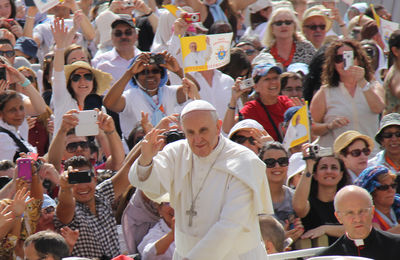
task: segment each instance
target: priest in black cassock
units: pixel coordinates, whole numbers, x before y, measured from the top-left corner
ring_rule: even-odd
[[[343,224],[346,233],[333,244],[318,255],[323,256],[327,256],[340,255],[365,257],[377,260],[399,259],[400,255],[400,235],[393,234],[383,231],[377,230],[372,227],[372,223],[374,208],[371,195],[363,188],[354,185],[350,185],[343,188],[336,194],[334,202],[335,210],[335,215],[340,223]]]

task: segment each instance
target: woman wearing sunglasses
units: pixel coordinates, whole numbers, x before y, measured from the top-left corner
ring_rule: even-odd
[[[347,169],[352,183],[357,178],[364,169],[368,167],[368,157],[371,153],[371,151],[374,147],[374,142],[369,136],[363,135],[356,131],[351,130],[345,132],[336,138],[333,146],[334,152],[337,156],[343,160]]]
[[[314,158],[310,156],[309,151],[311,144],[305,144],[303,147],[303,158],[306,159],[306,171],[300,176],[300,181],[297,186],[292,201],[294,210],[301,219],[306,232],[302,235],[302,239],[310,238],[313,246],[327,246],[327,243],[331,244],[339,237],[344,234],[344,229],[339,223],[334,214],[334,199],[336,192],[349,183],[349,177],[343,161],[337,157],[331,156]]]
[[[345,39],[341,39],[332,43],[327,49],[325,55],[325,60],[321,79],[323,84],[317,92],[312,100],[310,108],[313,121],[321,124],[313,128],[314,134],[321,136],[319,144],[325,147],[331,147],[335,139],[344,132],[350,130],[356,130],[362,134],[373,137],[376,132],[379,113],[381,113],[385,105],[381,94],[379,91],[381,85],[374,80],[369,58],[359,43],[353,40]],[[345,52],[353,53],[353,66],[345,67]]]
[[[276,62],[281,63],[286,69],[290,64],[299,62],[308,64],[311,60],[316,51],[312,44],[305,39],[298,31],[299,26],[297,18],[292,9],[285,7],[277,7],[272,13],[270,19],[267,24],[267,27],[262,42],[266,47],[263,51],[271,54],[275,58]]]
[[[292,206],[292,199],[294,194],[294,190],[285,185],[287,177],[287,173],[289,162],[288,154],[281,143],[273,141],[275,142],[270,142],[263,146],[258,157],[266,163],[266,172],[271,194],[275,216],[285,227],[286,237],[291,237],[295,241],[303,234],[304,228],[300,220],[296,215]]]
[[[355,184],[369,191],[372,197],[374,205],[374,216],[372,221],[375,228],[393,233],[400,234],[400,227],[399,223],[400,219],[400,195],[396,193],[397,184],[396,181],[396,175],[392,173],[389,169],[384,166],[372,166],[365,169],[358,177],[355,181]]]
[[[90,94],[94,94],[102,95],[104,91],[110,87],[112,76],[109,74],[94,68],[88,63],[88,58],[85,52],[78,48],[74,49],[68,48],[66,53],[65,49],[70,41],[71,32],[64,28],[64,21],[61,19],[55,19],[52,31],[56,45],[53,65],[54,69],[52,87],[53,85],[53,96],[52,100],[54,108],[55,121],[54,130],[56,134],[61,125],[63,116],[70,109],[83,110],[85,98]],[[64,66],[64,62],[70,62],[72,63]],[[70,30],[74,33],[74,28]]]

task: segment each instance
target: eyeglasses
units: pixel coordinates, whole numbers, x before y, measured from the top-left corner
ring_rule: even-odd
[[[245,52],[245,54],[249,56],[253,55],[256,51],[255,49],[247,49],[243,51]]]
[[[240,135],[236,135],[232,138],[232,142],[233,141],[237,143],[242,144],[246,142],[248,139],[248,141],[251,145],[255,145],[255,140],[252,136],[248,137]]]
[[[82,77],[82,75],[80,74],[73,74],[71,77],[71,81],[76,82],[78,82]],[[83,78],[88,81],[93,81],[94,75],[90,73],[85,73],[87,74],[83,74]]]
[[[400,131],[396,132],[393,133],[391,132],[386,132],[381,134],[382,138],[388,139],[393,137],[393,135],[397,137],[397,138],[400,137]]]
[[[11,58],[15,56],[15,52],[14,50],[10,50],[8,51],[0,51],[0,55],[3,56],[10,58]]]
[[[326,25],[322,24],[318,25],[305,25],[303,26],[313,31],[315,31],[319,28],[320,30],[325,31],[326,27]]]
[[[303,87],[302,86],[299,86],[295,87],[287,87],[282,90],[282,91],[289,92],[293,92],[293,91],[297,92],[301,92],[303,91]]]
[[[72,153],[76,152],[76,151],[78,147],[78,146],[82,148],[83,149],[88,149],[89,147],[89,143],[86,141],[82,141],[78,142],[75,142],[69,143],[66,147],[67,152]]]
[[[161,72],[161,70],[159,69],[154,69],[148,70],[150,69],[146,69],[142,71],[137,74],[142,75],[155,74],[153,75],[157,74],[160,74]]]
[[[294,22],[291,20],[282,20],[274,22],[273,21],[273,25],[280,26],[284,25],[282,24],[289,25],[290,25]]]
[[[124,31],[118,30],[117,30],[113,33],[115,37],[120,37],[124,35],[128,36],[132,36],[133,34],[133,30],[129,29],[128,29]]]
[[[47,207],[43,209],[42,208],[43,213],[49,214],[55,211],[55,208],[52,206],[48,206],[50,207]]]
[[[362,149],[356,149],[348,152],[348,154],[349,154],[353,157],[359,157],[361,154],[362,153],[367,156],[369,156],[371,152],[372,151],[368,148],[366,147]]]
[[[380,184],[380,186],[377,186],[376,189],[382,191],[386,191],[390,189],[388,188],[391,188],[395,190],[396,190],[398,185],[397,183],[393,183],[391,184],[387,185],[389,184],[382,185],[384,184]]]
[[[281,157],[277,159],[272,158],[268,158],[264,160],[263,160],[267,167],[268,168],[273,168],[277,165],[275,164],[278,163],[280,167],[284,167],[288,166],[289,162],[289,158],[287,157]]]
[[[334,61],[335,63],[339,63],[343,62],[343,55],[341,54],[337,54],[336,56],[335,54]]]
[[[363,217],[367,215],[371,212],[372,208],[370,207],[366,208],[364,208],[357,211],[359,212],[355,212],[351,210],[349,211],[342,212],[338,212],[338,213],[343,215],[344,217],[349,218],[355,218],[356,216]]]

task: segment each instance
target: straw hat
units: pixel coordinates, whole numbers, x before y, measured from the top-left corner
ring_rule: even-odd
[[[340,151],[347,147],[352,142],[357,139],[361,139],[367,142],[369,147],[372,150],[374,148],[374,144],[373,140],[369,136],[365,135],[362,134],[357,131],[353,130],[351,130],[343,133],[336,138],[333,145],[333,149],[335,154],[339,155]]]
[[[99,95],[102,95],[104,91],[108,89],[110,86],[112,79],[111,73],[107,73],[100,70],[94,68],[88,63],[84,61],[77,61],[69,65],[65,65],[64,68],[65,75],[67,84],[69,79],[72,72],[80,68],[85,69],[86,69],[92,72],[94,76],[97,83],[97,89],[96,93]]]
[[[308,9],[304,12],[302,22],[302,24],[303,26],[306,20],[312,17],[319,16],[323,17],[326,23],[326,26],[325,31],[327,32],[331,29],[332,25],[332,20],[324,13],[325,7],[321,5],[317,5]]]

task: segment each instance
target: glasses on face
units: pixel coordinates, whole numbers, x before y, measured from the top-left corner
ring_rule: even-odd
[[[71,77],[71,81],[76,82],[78,82],[82,77],[83,76],[84,79],[88,81],[93,81],[93,74],[89,73],[86,73],[82,75],[81,74],[73,74]]]
[[[247,140],[251,145],[255,145],[255,140],[252,136],[248,137],[240,135],[236,135],[232,138],[232,142],[233,141],[237,143],[242,144],[246,142]]]
[[[370,213],[372,209],[371,207],[367,207],[369,208],[364,208],[357,211],[357,212],[350,210],[351,211],[338,212],[338,213],[343,215],[344,217],[349,218],[355,218],[356,216],[363,217],[369,214],[371,214]]]
[[[336,56],[335,54],[334,61],[336,63],[342,63],[343,61],[343,55],[341,54],[337,54]]]
[[[152,74],[156,75],[154,74],[159,74],[162,72],[160,71],[162,70],[158,69],[154,68],[156,69],[150,69],[152,70],[146,69],[138,73],[140,75],[144,75]]]
[[[397,137],[398,139],[400,136],[400,131],[396,132],[392,133],[394,132],[386,132],[381,134],[382,138],[388,139],[393,137],[393,135]]]
[[[391,188],[395,190],[396,190],[398,185],[397,183],[394,183],[390,184],[380,184],[380,186],[377,186],[376,189],[382,191],[386,191],[390,189],[388,188]]]
[[[371,152],[372,151],[368,148],[366,147],[362,149],[356,149],[348,152],[348,154],[349,154],[353,157],[359,157],[361,154],[362,153],[367,156],[369,156]]]
[[[255,49],[254,49],[248,49],[244,50],[244,51],[247,56],[249,56],[253,55],[256,51]]]
[[[36,80],[37,79],[32,76],[26,76],[27,79],[31,82],[35,82]]]
[[[82,141],[78,142],[75,142],[69,143],[66,147],[67,152],[72,153],[76,152],[76,151],[78,147],[78,146],[82,148],[80,149],[88,149],[89,147],[89,143],[86,141]]]
[[[322,24],[318,25],[307,25],[303,26],[313,31],[315,31],[319,28],[320,30],[325,31],[326,27],[326,25],[325,24]]]
[[[263,160],[267,167],[268,168],[273,168],[277,165],[275,164],[278,163],[280,167],[284,167],[288,166],[289,162],[289,158],[287,157],[281,157],[277,159],[272,158],[268,158],[264,160]]]
[[[133,30],[131,29],[126,29],[125,31],[117,30],[113,33],[115,37],[120,37],[124,35],[128,36],[132,36],[133,34]]]
[[[47,207],[41,210],[44,212],[44,213],[49,214],[55,211],[55,208],[52,206],[48,206],[50,207]]]
[[[294,22],[291,20],[278,20],[280,21],[273,22],[273,25],[278,26],[282,26],[283,24],[288,25],[288,26],[292,24]]]
[[[282,91],[289,92],[294,92],[292,91],[297,92],[301,92],[303,91],[303,87],[302,86],[299,86],[295,87],[287,87],[282,90]]]
[[[11,58],[15,56],[15,52],[14,50],[10,50],[8,51],[0,51],[0,55],[3,56],[10,58]]]

